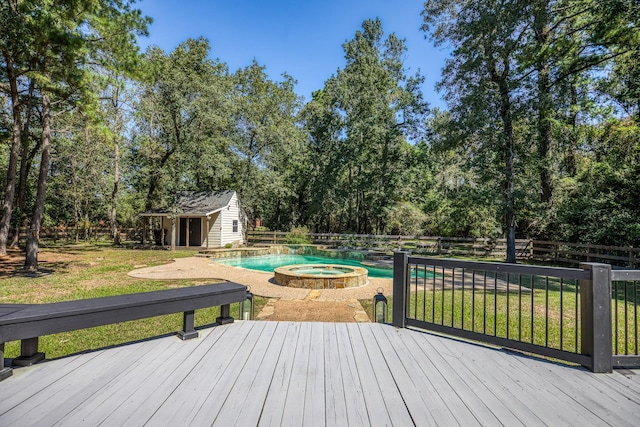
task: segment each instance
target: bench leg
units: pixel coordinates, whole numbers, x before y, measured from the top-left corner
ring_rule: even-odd
[[[41,361],[45,358],[45,354],[41,352],[38,352],[38,337],[33,337],[35,338],[30,338],[21,340],[21,353],[19,357],[13,359],[13,366],[30,366]]]
[[[12,375],[12,369],[9,367],[5,367],[4,364],[4,351],[5,345],[4,343],[0,343],[0,381],[7,378]]]
[[[228,324],[234,322],[234,318],[230,316],[230,306],[231,305],[227,304],[225,305],[220,306],[220,315],[217,319],[216,317],[216,322],[220,325]]]
[[[190,339],[197,338],[199,334],[195,331],[194,324],[194,310],[189,311],[185,311],[183,318],[183,330],[176,333],[182,340],[186,340]]]

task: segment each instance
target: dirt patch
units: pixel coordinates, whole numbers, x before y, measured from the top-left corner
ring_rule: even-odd
[[[11,277],[24,274],[23,270],[25,259],[25,255],[23,251],[19,250],[8,249],[8,253],[4,256],[0,256],[0,278],[7,277]],[[39,268],[46,272],[50,272],[63,269],[68,267],[70,262],[77,258],[70,254],[64,253],[47,252],[43,253],[41,252],[38,257],[38,262]]]

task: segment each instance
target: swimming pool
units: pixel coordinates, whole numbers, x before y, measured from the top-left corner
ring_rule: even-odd
[[[273,272],[275,268],[295,264],[334,264],[352,266],[365,268],[368,272],[369,277],[380,278],[393,278],[393,269],[389,268],[383,268],[371,267],[364,265],[358,260],[338,258],[331,258],[307,255],[284,254],[286,255],[271,255],[231,258],[227,259],[216,259],[216,262],[227,265],[268,272]]]

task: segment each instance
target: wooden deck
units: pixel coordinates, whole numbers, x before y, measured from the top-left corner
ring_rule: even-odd
[[[0,426],[97,425],[218,425],[222,426],[287,425],[297,426],[436,425],[524,425],[637,426],[640,418],[640,371],[619,371],[612,374],[593,374],[581,368],[574,368],[425,333],[375,324],[304,323],[245,321],[201,331],[201,338],[185,342],[173,337],[165,337],[45,362],[32,367],[17,369],[12,377],[0,383]]]

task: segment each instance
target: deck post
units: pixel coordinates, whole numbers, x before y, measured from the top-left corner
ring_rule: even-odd
[[[194,310],[193,310],[183,312],[183,330],[177,332],[176,335],[180,337],[182,340],[186,340],[196,338],[200,335],[195,331],[194,324]]]
[[[12,375],[12,369],[9,367],[5,367],[4,364],[4,355],[5,343],[3,342],[1,343],[0,344],[0,381],[7,378]]]
[[[41,352],[38,352],[38,346],[39,340],[37,336],[32,338],[24,339],[21,340],[21,352],[19,357],[15,358],[12,362],[13,366],[30,366],[34,364],[39,362],[45,358],[45,354]]]
[[[216,322],[220,325],[228,324],[234,322],[234,318],[230,316],[230,306],[231,305],[227,304],[225,305],[221,305],[220,308],[220,315],[217,319],[216,317]]]
[[[392,321],[392,325],[396,327],[403,328],[405,327],[407,299],[406,284],[408,264],[408,252],[402,251],[398,251],[394,253],[393,291],[393,300]]]
[[[612,372],[612,324],[611,301],[611,266],[607,264],[595,263],[580,263],[580,268],[591,271],[591,280],[579,280],[581,313],[581,353],[590,356],[592,365],[588,367],[592,372],[599,373]]]

